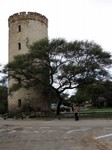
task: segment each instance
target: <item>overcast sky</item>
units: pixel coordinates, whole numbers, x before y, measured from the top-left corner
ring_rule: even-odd
[[[112,53],[112,0],[0,0],[0,33],[1,37],[0,48],[1,53],[0,54],[0,64],[4,64],[8,63],[8,20],[9,16],[13,14],[18,12],[25,11],[37,12],[47,17],[49,21],[48,26],[48,33],[49,39],[58,38],[63,38],[67,40],[67,41],[82,40],[86,40],[93,41],[100,45],[101,45],[104,50]]]

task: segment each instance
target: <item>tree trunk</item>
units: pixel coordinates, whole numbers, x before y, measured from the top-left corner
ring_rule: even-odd
[[[63,100],[60,96],[59,104],[58,102],[57,109],[57,113],[55,114],[60,115],[60,107],[63,101]]]

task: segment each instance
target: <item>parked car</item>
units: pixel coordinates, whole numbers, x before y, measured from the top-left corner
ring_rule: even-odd
[[[70,112],[71,111],[71,107],[65,106],[66,105],[61,105],[60,107],[60,111],[63,112]],[[57,105],[58,104],[55,103],[51,104],[51,109],[52,111],[56,111],[57,107]]]

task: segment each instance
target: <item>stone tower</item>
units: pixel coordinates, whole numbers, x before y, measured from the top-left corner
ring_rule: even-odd
[[[9,27],[9,62],[13,61],[15,55],[24,54],[28,52],[29,50],[28,46],[37,41],[38,40],[49,37],[48,36],[48,19],[44,16],[38,13],[30,12],[20,12],[9,17],[8,21]],[[42,102],[40,102],[41,97],[41,93],[38,92],[33,90],[33,89],[28,90],[24,89],[21,88],[19,91],[14,92],[9,96],[8,97],[8,110],[11,111],[20,111],[23,105],[30,103],[30,106],[34,107],[36,109],[40,109]],[[9,89],[11,86],[15,81],[11,79],[10,81],[9,79]]]

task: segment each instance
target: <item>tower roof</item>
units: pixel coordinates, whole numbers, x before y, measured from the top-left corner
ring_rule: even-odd
[[[24,19],[39,21],[43,23],[47,26],[48,26],[48,20],[45,16],[40,14],[36,12],[21,12],[14,14],[10,16],[8,20],[9,25],[9,27],[11,23],[21,20],[26,20]]]

